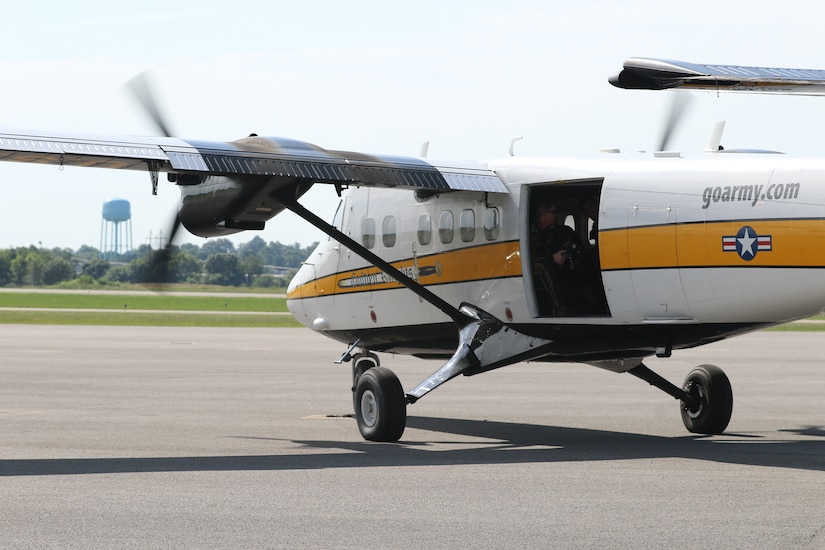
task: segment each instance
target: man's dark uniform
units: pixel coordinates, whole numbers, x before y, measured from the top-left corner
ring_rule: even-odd
[[[564,264],[559,265],[553,261],[553,254],[564,249],[571,253],[576,241],[575,233],[569,226],[553,224],[544,229],[540,228],[536,222],[531,225],[531,255],[533,282],[541,316],[561,316],[575,314],[574,308],[578,297],[573,295],[577,286],[574,279],[574,260],[569,254]]]

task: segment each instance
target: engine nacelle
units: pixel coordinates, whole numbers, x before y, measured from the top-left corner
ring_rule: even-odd
[[[298,198],[311,187],[312,183],[289,178],[277,177],[251,177],[233,178],[222,176],[208,176],[198,183],[193,182],[191,178],[177,178],[188,183],[180,185],[182,202],[179,213],[181,223],[192,234],[203,237],[219,237],[247,230],[263,230],[266,222],[284,209],[283,205],[275,198],[287,192]]]

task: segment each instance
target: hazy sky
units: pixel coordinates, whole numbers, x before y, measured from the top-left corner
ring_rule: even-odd
[[[606,78],[620,69],[625,57],[660,57],[697,62],[825,69],[822,38],[824,7],[817,1],[696,1],[675,3],[656,1],[387,1],[215,2],[209,0],[110,2],[16,2],[4,8],[0,24],[3,47],[0,51],[0,127],[116,135],[152,135],[155,130],[120,86],[136,74],[148,69],[177,137],[229,141],[254,133],[304,140],[326,148],[416,156],[423,141],[430,141],[430,158],[487,159],[505,155],[512,136],[525,136],[515,147],[517,156],[596,155],[600,148],[651,149],[657,141],[670,98],[668,93],[622,91],[609,86]],[[115,196],[131,201],[134,246],[144,243],[168,224],[179,198],[178,190],[162,178],[159,196],[151,197],[148,173],[0,162],[0,181],[5,193],[0,205],[0,247],[38,245],[76,248],[83,244],[99,245],[102,203]],[[670,148],[700,152],[716,119],[728,120],[723,143],[729,147],[752,147],[821,155],[825,98],[702,94],[698,95]],[[263,233],[244,232],[232,240],[243,243],[257,234],[268,241],[308,244],[321,236],[314,228],[289,214],[270,221]],[[331,187],[317,186],[304,202],[330,220],[337,200]]]

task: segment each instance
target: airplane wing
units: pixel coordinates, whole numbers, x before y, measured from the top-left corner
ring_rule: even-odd
[[[753,92],[781,94],[814,95],[825,95],[825,70],[754,67],[730,65],[708,65],[689,63],[680,61],[643,58],[629,58],[624,63],[622,71],[609,78],[610,83],[618,88],[633,89],[660,90],[674,88],[699,90]]]
[[[428,190],[458,190],[506,193],[507,189],[493,171],[482,163],[431,163],[419,158],[384,156],[328,150],[301,141],[279,138],[252,136],[231,142],[209,142],[160,137],[108,137],[4,131],[0,129],[0,160],[21,162],[137,170],[206,176],[213,175],[234,177],[263,176],[296,179],[317,183],[393,187]]]

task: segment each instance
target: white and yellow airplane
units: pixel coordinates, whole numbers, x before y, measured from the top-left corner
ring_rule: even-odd
[[[628,157],[609,152],[591,160],[508,158],[485,162],[445,162],[327,150],[304,142],[253,135],[230,143],[187,141],[171,138],[115,138],[0,131],[0,160],[149,171],[154,191],[161,171],[182,190],[179,222],[195,235],[210,237],[263,228],[266,221],[287,208],[330,235],[314,250],[287,289],[290,312],[304,325],[350,346],[341,359],[352,363],[355,413],[362,436],[370,440],[397,441],[404,431],[407,406],[458,374],[473,375],[523,361],[578,362],[637,376],[678,399],[685,426],[694,433],[720,433],[726,429],[734,407],[730,382],[719,368],[705,364],[690,372],[681,388],[647,369],[642,360],[816,314],[825,306],[825,161],[762,151],[722,150],[720,125],[701,154],[689,155],[666,151]],[[626,89],[691,89],[824,95],[825,71],[710,65],[632,58],[610,83]],[[394,373],[379,365],[378,351],[443,359],[443,367],[406,393]],[[329,224],[299,204],[301,195],[316,183],[331,184],[342,197],[335,219]],[[567,238],[560,250],[541,250],[549,242],[537,217],[552,213]],[[143,95],[148,110],[153,111],[151,99]]]

